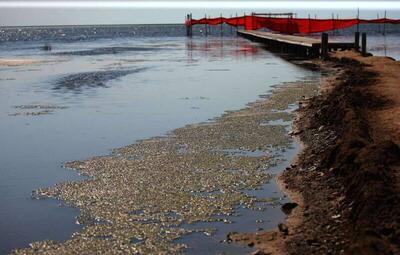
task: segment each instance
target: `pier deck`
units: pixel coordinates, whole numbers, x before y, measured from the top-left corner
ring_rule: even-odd
[[[320,57],[323,53],[323,49],[325,46],[326,52],[330,51],[354,49],[358,49],[359,48],[355,42],[329,42],[329,44],[327,40],[324,46],[322,41],[314,38],[301,36],[289,35],[260,31],[250,30],[240,30],[237,31],[238,35],[251,40],[260,42],[265,43],[267,47],[272,49],[278,50],[283,52],[292,53],[302,57]]]

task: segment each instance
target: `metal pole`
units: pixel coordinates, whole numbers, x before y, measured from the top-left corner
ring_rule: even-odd
[[[311,23],[310,14],[308,14],[308,34],[312,33],[311,32]]]
[[[380,28],[381,28],[380,24],[378,24],[378,29],[377,27],[378,33],[380,32]],[[377,13],[377,20],[379,20],[379,13]]]
[[[357,32],[359,32],[359,7],[357,10]]]
[[[246,28],[245,22],[246,24],[246,14],[245,11],[243,16],[244,18],[244,30],[248,30]]]
[[[210,36],[211,34],[211,27],[213,26],[208,26],[209,32]],[[211,16],[209,14],[208,19],[211,19]]]
[[[386,17],[387,19],[386,15],[387,13],[385,9],[384,16],[383,31],[383,35],[386,35]]]
[[[238,30],[238,15],[236,11],[236,33]]]
[[[192,37],[193,33],[192,26],[191,21],[192,23],[192,13],[190,13],[190,37]]]
[[[339,35],[340,34],[339,29],[336,29],[336,34]],[[339,20],[339,14],[337,12],[337,18],[335,19]]]
[[[223,36],[223,29],[222,16],[222,12],[220,15],[220,20],[221,18],[220,22],[221,20],[220,27],[220,35]]]
[[[187,36],[189,36],[189,26],[188,21],[189,23],[189,14],[187,14],[185,18],[186,33]]]
[[[205,17],[205,35],[207,38],[208,34],[208,30],[207,32],[208,28],[207,18],[206,13],[204,19]]]
[[[233,29],[232,25],[230,25],[230,30],[232,36],[233,33]],[[230,15],[231,20],[232,19],[232,15]]]

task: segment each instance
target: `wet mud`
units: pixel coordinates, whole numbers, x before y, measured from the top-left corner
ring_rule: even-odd
[[[287,223],[281,224],[273,231],[233,235],[232,240],[245,244],[253,243],[258,249],[257,254],[267,254],[271,252],[275,254],[399,254],[400,232],[399,180],[400,160],[399,135],[395,132],[383,134],[383,130],[396,127],[396,118],[388,122],[382,122],[381,116],[392,116],[399,108],[396,96],[388,95],[387,88],[396,88],[395,80],[399,67],[393,60],[373,57],[363,58],[354,52],[337,54],[327,62],[315,61],[319,66],[331,74],[321,86],[322,94],[302,102],[295,123],[295,132],[305,145],[305,149],[301,152],[297,161],[285,170],[282,176],[283,186],[298,204],[290,211],[291,215]],[[391,76],[382,75],[392,69]],[[380,65],[373,65],[377,60]]]

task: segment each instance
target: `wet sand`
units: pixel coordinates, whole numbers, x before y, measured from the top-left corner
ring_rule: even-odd
[[[321,85],[321,95],[302,102],[295,124],[295,131],[305,146],[298,158],[280,177],[281,182],[291,199],[298,204],[285,224],[273,231],[233,235],[232,240],[245,244],[255,245],[258,250],[257,254],[400,254],[400,209],[399,202],[400,140],[400,102],[398,81],[400,77],[400,63],[385,57],[363,57],[354,52],[339,52],[331,55],[331,60],[326,62],[316,61],[311,62],[332,74]]]
[[[200,233],[208,236],[214,234],[214,227],[196,229],[183,227],[193,222],[223,222],[230,225],[229,217],[237,214],[237,206],[254,210],[264,210],[266,204],[279,204],[274,197],[258,197],[250,195],[245,191],[259,188],[273,177],[269,169],[280,162],[279,156],[293,144],[284,122],[292,119],[291,109],[300,99],[315,95],[317,82],[313,80],[305,80],[297,82],[284,84],[265,97],[241,110],[228,112],[222,116],[209,122],[190,125],[173,131],[167,136],[143,140],[131,145],[115,150],[112,155],[67,163],[65,167],[76,169],[92,178],[85,181],[61,183],[54,187],[39,189],[34,193],[37,198],[53,197],[63,200],[68,204],[81,210],[77,223],[84,224],[83,230],[73,235],[71,239],[63,243],[45,241],[32,243],[30,249],[14,250],[13,254],[31,254],[90,253],[94,251],[110,254],[121,253],[145,254],[185,252],[186,244],[178,242],[180,237],[193,233]]]

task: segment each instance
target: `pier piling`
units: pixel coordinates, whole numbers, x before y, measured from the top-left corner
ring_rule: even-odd
[[[367,54],[366,45],[367,47],[367,35],[366,33],[362,33],[361,47],[362,51],[361,52],[363,56],[366,56]]]
[[[328,43],[328,34],[326,33],[322,33],[321,40],[321,57],[322,59],[326,59],[328,56],[328,50],[329,52]]]
[[[355,32],[355,46],[354,44],[355,50],[359,51],[360,47],[360,34],[359,32]]]

